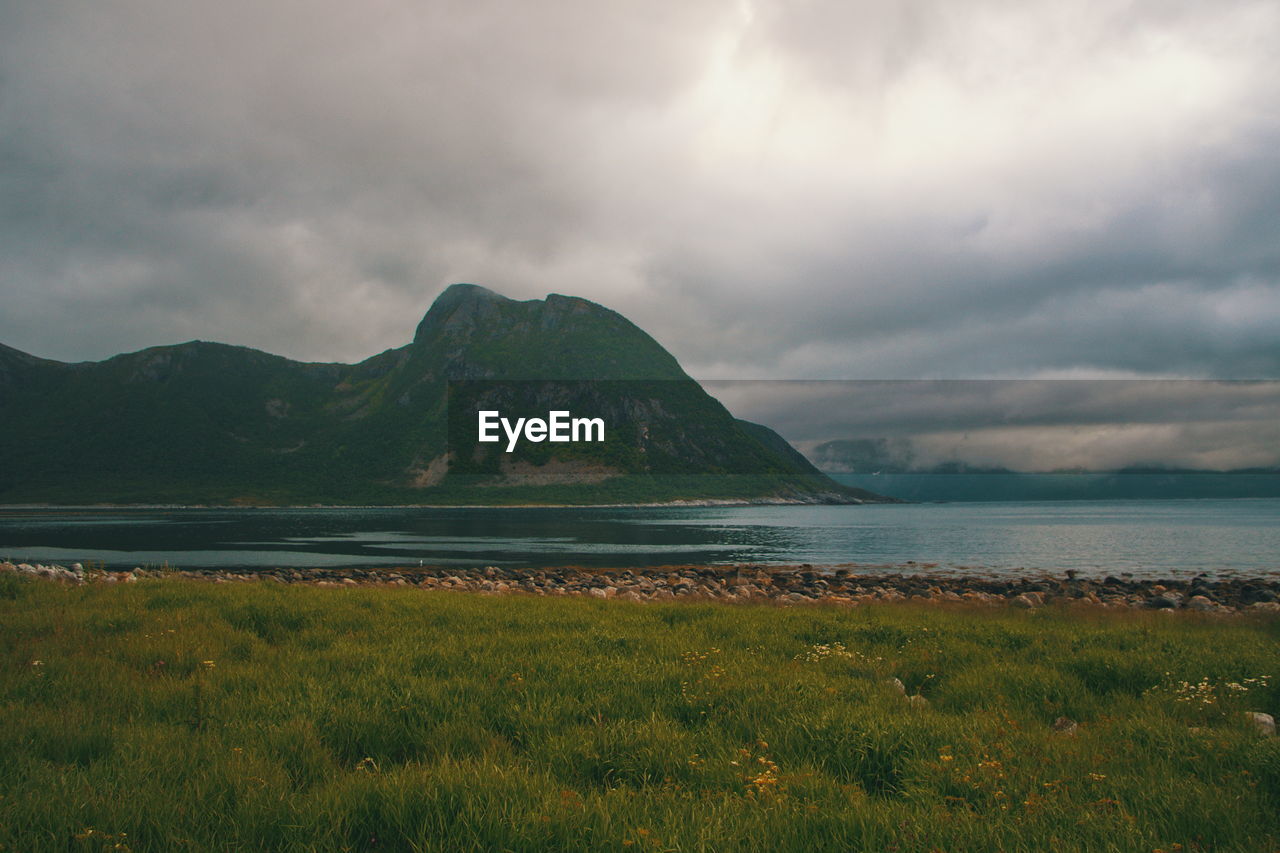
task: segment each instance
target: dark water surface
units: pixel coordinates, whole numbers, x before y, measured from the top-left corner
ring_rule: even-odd
[[[1241,500],[1037,501],[900,505],[612,508],[135,509],[0,509],[0,558],[59,563],[99,561],[116,568],[169,565],[180,568],[481,565],[635,567],[692,563],[933,564],[958,571],[1077,570],[1086,574],[1182,575],[1199,573],[1271,574],[1280,572],[1280,498]]]

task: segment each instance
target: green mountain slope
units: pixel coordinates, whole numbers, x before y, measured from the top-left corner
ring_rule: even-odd
[[[716,499],[854,501],[876,496],[836,485],[765,427],[737,421],[685,373],[669,353],[623,316],[583,299],[553,295],[544,300],[515,301],[474,285],[454,285],[439,296],[418,327],[413,342],[352,365],[301,363],[250,349],[200,341],[152,348],[93,363],[67,364],[45,360],[0,345],[0,502],[289,504],[584,503]],[[523,443],[511,454],[501,445],[475,443],[475,407],[534,415],[560,408],[607,421],[608,440],[595,444]]]

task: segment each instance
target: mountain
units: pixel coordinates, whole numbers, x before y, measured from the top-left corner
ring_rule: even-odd
[[[905,473],[914,469],[914,451],[908,440],[881,438],[857,438],[826,441],[813,447],[808,456],[815,466],[826,472],[859,474],[882,473]]]
[[[0,503],[416,504],[619,503],[697,499],[857,502],[878,496],[833,483],[767,427],[736,420],[681,369],[675,359],[643,331],[615,312],[587,300],[552,294],[544,300],[515,301],[475,285],[458,284],[443,292],[419,324],[412,343],[354,364],[302,363],[252,349],[198,341],[146,349],[97,362],[69,364],[45,360],[0,345]],[[601,419],[608,427],[604,442],[556,444],[524,441],[515,448],[476,442],[476,412],[487,409],[530,418],[556,409]]]
[[[1147,476],[1152,477],[1206,476],[1223,477],[1248,476],[1271,477],[1280,476],[1280,466],[1221,469],[1207,469],[1170,465],[1137,465],[1118,468],[1055,468],[1013,469],[1001,466],[955,458],[945,461],[921,461],[909,438],[882,438],[833,439],[814,445],[806,458],[827,475],[920,475],[924,476],[943,475],[1078,476],[1101,477]]]

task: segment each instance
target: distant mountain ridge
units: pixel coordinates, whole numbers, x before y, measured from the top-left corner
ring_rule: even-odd
[[[855,502],[879,497],[832,482],[769,428],[736,420],[681,369],[675,358],[622,315],[584,299],[553,294],[542,300],[514,301],[477,285],[458,284],[445,289],[420,322],[412,342],[354,364],[302,363],[249,348],[199,341],[149,348],[100,361],[70,364],[38,358],[0,344],[0,503],[370,504],[623,503],[692,500]],[[527,445],[508,455],[470,446],[461,454],[448,394],[469,382],[513,405],[607,412],[623,438],[600,445]]]
[[[1280,467],[1268,466],[1228,469],[1207,469],[1173,465],[1132,465],[1116,468],[1079,468],[1017,469],[956,459],[946,461],[925,463],[918,459],[909,439],[882,438],[833,439],[814,446],[805,457],[826,474],[869,475],[893,474],[914,475],[984,474],[997,475],[1111,475],[1280,475]]]

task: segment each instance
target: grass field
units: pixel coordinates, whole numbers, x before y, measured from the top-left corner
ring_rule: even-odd
[[[261,584],[213,585],[177,579],[72,587],[0,576],[0,850],[465,850],[1272,851],[1280,849],[1280,738],[1260,736],[1242,713],[1280,708],[1280,622],[1162,614],[948,609],[903,605],[857,608],[629,604],[582,599],[492,597],[383,588],[337,589]],[[1075,733],[1054,731],[1060,716],[1079,722]]]

